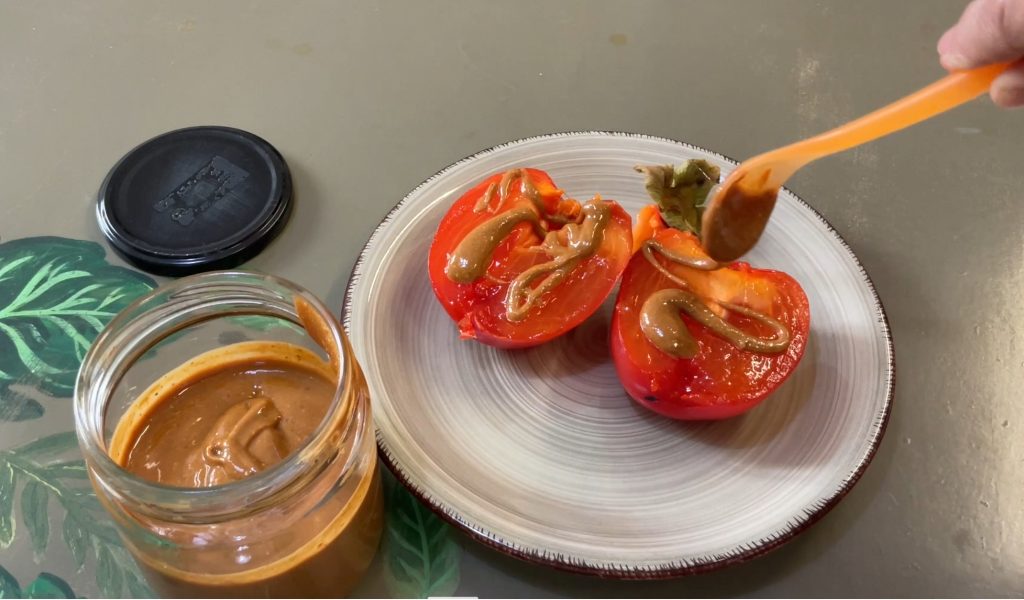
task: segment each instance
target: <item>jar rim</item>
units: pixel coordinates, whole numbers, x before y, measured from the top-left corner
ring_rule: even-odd
[[[318,453],[333,445],[340,449],[348,438],[354,437],[350,448],[360,447],[367,411],[360,408],[355,394],[349,393],[355,376],[354,359],[340,323],[318,298],[300,286],[282,278],[253,271],[234,270],[208,272],[179,279],[160,286],[134,301],[119,313],[95,339],[81,364],[74,391],[74,415],[78,440],[96,485],[117,500],[130,500],[135,508],[162,520],[194,523],[219,522],[247,514],[298,490],[302,482],[315,475]],[[297,324],[320,345],[322,341],[308,331],[295,313],[259,311],[254,304],[252,310],[220,314],[191,321],[186,325],[157,336],[158,326],[150,322],[173,313],[169,310],[159,310],[166,300],[191,296],[204,292],[217,293],[256,294],[275,288],[282,302],[286,293],[294,311],[294,299],[302,298],[326,326],[324,331],[334,349],[324,348],[332,357],[337,356],[338,379],[334,395],[323,418],[307,439],[281,461],[264,470],[239,480],[211,487],[193,488],[165,485],[145,479],[125,469],[110,456],[104,431],[107,406],[128,367],[144,353],[175,332],[192,325],[226,316],[263,315],[283,318]],[[343,477],[351,472],[357,459],[356,452],[349,452],[342,469]],[[125,362],[120,369],[101,369],[112,352],[114,365]],[[194,302],[188,305],[194,309],[206,305]],[[149,338],[135,337],[141,332],[147,333]],[[342,431],[340,441],[334,434]]]

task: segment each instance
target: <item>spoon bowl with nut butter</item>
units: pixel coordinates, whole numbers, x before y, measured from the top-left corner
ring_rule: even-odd
[[[874,140],[940,114],[971,100],[988,90],[994,78],[1007,68],[1008,64],[1001,63],[952,74],[912,94],[856,120],[814,137],[759,155],[740,164],[713,194],[703,215],[702,238],[705,251],[715,260],[725,262],[736,260],[746,254],[758,242],[773,211],[780,188],[796,171],[812,161]]]

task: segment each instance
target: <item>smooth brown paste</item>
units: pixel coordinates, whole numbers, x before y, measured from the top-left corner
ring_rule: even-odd
[[[512,189],[512,183],[518,179],[520,186],[520,193],[529,200],[539,214],[545,214],[545,209],[540,195],[526,171],[522,169],[511,169],[505,172],[498,183],[491,183],[474,206],[474,213],[481,213],[487,211],[498,212],[507,200]],[[497,202],[492,208],[491,204],[497,195]]]
[[[182,487],[208,487],[242,479],[276,464],[302,444],[321,422],[332,399],[335,385],[301,359],[293,361],[275,358],[275,351],[267,346],[270,351],[250,362],[224,365],[215,372],[198,371],[192,378],[178,378],[175,384],[155,392],[148,412],[135,418],[139,430],[123,434],[135,439],[123,467],[134,474],[161,484]]]
[[[144,392],[119,421],[110,445],[110,456],[126,470],[151,481],[172,486],[201,488],[237,481],[275,465],[305,443],[322,423],[337,390],[335,358],[328,363],[309,350],[285,342],[242,342],[207,352],[166,373]],[[375,467],[371,466],[364,476],[347,484],[353,491],[351,496],[320,491],[325,503],[297,520],[287,534],[264,539],[258,534],[275,526],[270,520],[286,518],[284,513],[258,515],[217,527],[253,541],[232,543],[224,539],[209,548],[193,545],[194,526],[173,527],[161,523],[162,534],[183,544],[167,562],[132,548],[154,586],[165,596],[328,596],[346,593],[358,580],[375,553],[382,517],[380,493]],[[239,572],[238,565],[243,559],[253,567]],[[325,486],[333,485],[328,474],[324,474]],[[310,502],[318,496],[316,490],[310,489]]]
[[[532,207],[523,206],[498,214],[471,230],[450,255],[445,270],[446,276],[455,283],[466,284],[486,276],[496,248],[520,223],[530,222],[543,241],[536,249],[548,255],[551,260],[526,269],[510,282],[506,296],[506,318],[511,322],[522,321],[543,295],[561,283],[580,262],[593,254],[603,241],[604,232],[611,218],[611,204],[597,197],[583,205],[573,222],[564,216],[547,214],[539,193],[524,169],[512,169],[505,172],[499,182],[490,184],[474,207],[474,212],[500,211],[509,196],[514,182],[520,181],[520,193],[530,201]],[[565,225],[559,231],[547,231],[543,220]],[[533,285],[538,278],[542,278],[539,284]]]
[[[778,321],[751,309],[729,303],[719,303],[724,307],[760,321],[775,329],[773,338],[760,338],[746,333],[715,314],[701,299],[691,292],[675,288],[666,288],[653,293],[643,304],[640,315],[641,328],[645,335],[659,350],[678,358],[691,358],[697,354],[699,348],[680,316],[681,311],[739,349],[762,354],[778,354],[786,351],[790,342],[790,335],[787,329]]]
[[[745,189],[738,183],[729,187],[723,195],[720,191],[709,205],[702,218],[701,243],[706,252],[712,257],[723,262],[730,262],[738,259],[756,244],[762,233],[776,202],[778,190],[762,190],[752,193]],[[769,173],[765,172],[763,178],[767,177]]]
[[[681,316],[683,312],[738,349],[763,354],[781,354],[789,348],[791,335],[785,325],[769,316],[749,308],[726,302],[715,302],[720,306],[766,324],[774,330],[772,338],[763,338],[751,335],[734,326],[712,311],[704,301],[689,290],[687,282],[666,268],[655,255],[660,255],[677,264],[701,270],[714,270],[721,266],[710,258],[685,256],[670,250],[655,240],[648,240],[642,247],[643,256],[664,275],[683,289],[667,288],[653,293],[642,305],[640,313],[641,329],[648,340],[663,352],[677,358],[693,358],[699,349]]]
[[[514,322],[524,319],[540,297],[562,282],[565,278],[580,262],[593,254],[603,241],[604,232],[611,218],[611,204],[595,198],[582,206],[583,221],[579,224],[567,224],[561,230],[549,232],[541,247],[553,259],[524,270],[509,285],[506,298],[506,319]],[[540,283],[534,287],[532,282],[542,277]]]
[[[521,223],[528,222],[536,224],[540,218],[534,210],[525,206],[498,214],[475,228],[466,235],[450,256],[445,270],[446,276],[453,282],[462,284],[471,283],[485,274],[492,261],[493,254],[499,244]]]
[[[670,271],[657,259],[656,254],[664,256],[672,262],[695,269],[709,271],[716,270],[722,266],[718,262],[706,257],[690,257],[671,250],[655,240],[651,239],[646,241],[641,248],[645,259],[664,275],[682,287],[688,287],[687,282]]]

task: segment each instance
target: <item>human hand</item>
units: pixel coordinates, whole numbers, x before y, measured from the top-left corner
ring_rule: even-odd
[[[1024,0],[972,0],[963,13],[959,21],[940,38],[937,48],[942,66],[952,72],[1004,61],[1016,61],[1011,67],[997,77],[990,88],[990,96],[997,105],[1004,107],[1015,107],[1024,106]]]

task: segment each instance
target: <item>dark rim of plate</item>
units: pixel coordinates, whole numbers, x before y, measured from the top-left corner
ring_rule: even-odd
[[[833,495],[805,508],[802,513],[778,528],[776,534],[730,552],[688,560],[687,564],[669,564],[653,567],[592,565],[570,556],[548,554],[535,549],[518,547],[468,520],[413,484],[392,455],[379,429],[375,432],[379,456],[400,482],[416,497],[444,520],[463,531],[475,540],[504,554],[535,564],[552,567],[559,570],[605,578],[631,580],[658,580],[710,572],[760,557],[782,546],[815,524],[842,500],[859,480],[875,456],[886,431],[894,400],[895,376],[895,357],[890,325],[884,308],[873,282],[851,247],[821,213],[787,188],[783,188],[805,208],[815,215],[852,258],[871,293],[878,321],[882,328],[887,348],[887,386],[885,403],[881,415],[873,425],[869,448],[853,471],[849,473]],[[723,154],[661,136],[615,131],[569,131],[540,135],[509,141],[477,152],[445,167],[418,185],[387,213],[371,234],[355,262],[347,285],[340,317],[347,333],[350,329],[350,312],[354,285],[359,281],[366,253],[376,235],[419,189],[458,166],[506,147],[532,141],[563,137],[600,135],[651,140],[676,144],[686,148],[708,153],[737,166],[739,162]]]

